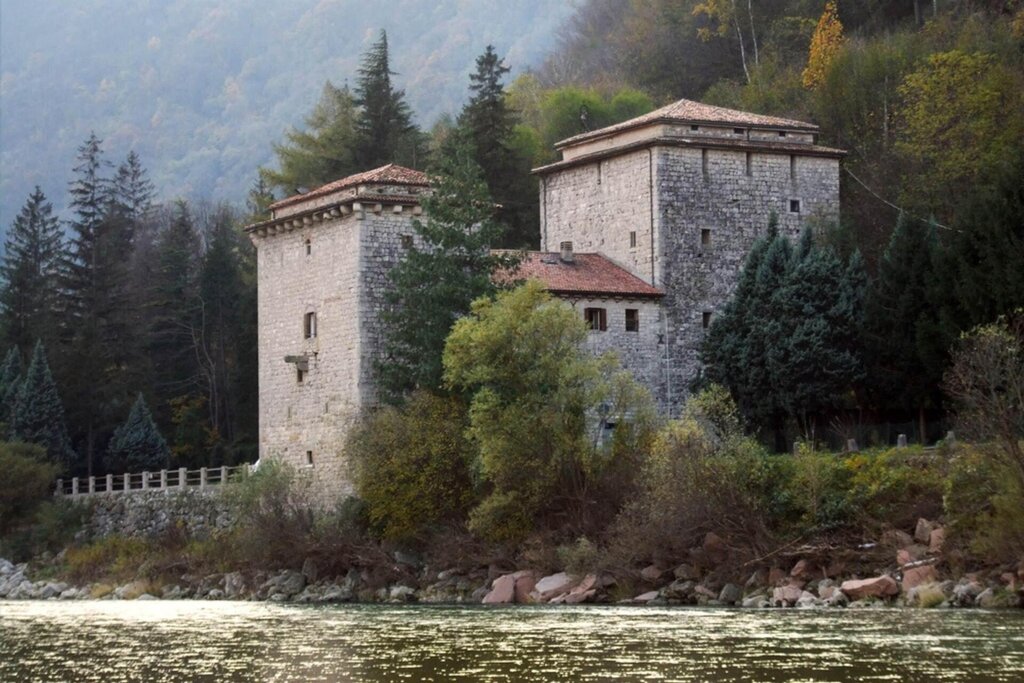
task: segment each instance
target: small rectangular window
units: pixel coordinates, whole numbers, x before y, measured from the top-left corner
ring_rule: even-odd
[[[694,124],[693,123],[690,127],[690,130],[693,131],[697,131],[699,130],[699,126]]]
[[[625,330],[629,332],[635,332],[639,331],[639,313],[638,309],[625,309]]]
[[[305,372],[301,368],[297,368],[296,370],[297,376],[296,374],[297,383],[304,383]],[[290,416],[290,407],[289,409],[289,418]]]
[[[710,327],[712,318],[712,311],[703,311],[702,314],[702,328],[707,329]]]
[[[792,213],[797,214],[801,213],[801,201],[798,199],[789,199],[789,212]]]
[[[734,134],[741,135],[743,135],[745,131],[744,130],[743,128],[734,128]]]
[[[305,252],[307,256],[311,255],[311,239],[307,238],[305,241]]]
[[[702,149],[702,156],[701,160],[702,166],[702,173],[704,181],[707,182],[709,181],[709,173],[708,150],[706,149]]]
[[[637,245],[637,237],[635,231],[631,231],[629,234],[629,244],[630,248],[635,248]]]
[[[797,178],[797,163],[795,155],[790,155],[790,175],[791,181],[795,183]]]
[[[597,331],[607,331],[607,320],[606,309],[602,308],[584,308],[584,317],[589,329]]]
[[[406,234],[402,234],[400,239],[402,248],[407,250],[413,248],[413,236]]]
[[[786,137],[787,133],[784,131],[779,131],[778,134],[779,137]]]
[[[705,228],[701,229],[700,242],[702,247],[709,247],[712,242],[712,235],[710,229]]]
[[[753,176],[752,169],[752,163],[753,157],[752,153],[748,152],[746,154],[746,165],[745,172],[748,177]]]
[[[307,312],[304,317],[304,338],[309,339],[315,338],[317,335],[317,331],[316,312]]]
[[[305,455],[306,465],[312,467],[314,463],[313,460],[313,453],[311,450],[307,450]]]

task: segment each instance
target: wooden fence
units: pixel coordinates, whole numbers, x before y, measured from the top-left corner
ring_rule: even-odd
[[[126,473],[117,475],[111,474],[101,477],[77,477],[70,479],[57,479],[55,491],[55,496],[83,496],[101,494],[110,494],[114,495],[156,490],[171,490],[193,487],[203,489],[222,486],[230,481],[233,476],[239,473],[248,473],[251,466],[246,464],[231,467],[201,468],[194,470],[183,468],[153,472]]]

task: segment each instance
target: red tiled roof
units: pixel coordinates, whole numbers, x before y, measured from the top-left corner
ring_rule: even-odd
[[[428,186],[428,180],[425,173],[394,164],[389,164],[375,169],[345,177],[304,193],[294,195],[278,201],[270,205],[270,209],[280,208],[291,204],[329,194],[344,189],[366,183],[423,186]]]
[[[656,298],[664,296],[664,291],[650,285],[599,253],[574,253],[572,263],[562,261],[558,252],[525,252],[519,267],[514,273],[502,273],[496,276],[497,280],[505,282],[532,279],[538,280],[554,295],[568,295],[615,296],[631,298]]]
[[[593,131],[586,132],[566,139],[555,144],[556,148],[567,146],[612,133],[658,122],[674,122],[720,124],[727,125],[790,129],[812,132],[818,131],[818,126],[806,122],[740,111],[706,104],[686,99],[682,99],[664,107],[624,122]]]

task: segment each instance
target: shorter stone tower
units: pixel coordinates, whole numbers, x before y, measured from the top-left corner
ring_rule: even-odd
[[[338,483],[349,482],[340,453],[346,433],[362,409],[377,402],[373,378],[374,364],[383,346],[381,314],[389,284],[388,273],[417,238],[411,222],[421,214],[420,197],[428,188],[425,174],[393,164],[348,177],[270,205],[271,218],[246,228],[257,250],[260,457],[278,458],[297,467],[311,467],[317,475]]]

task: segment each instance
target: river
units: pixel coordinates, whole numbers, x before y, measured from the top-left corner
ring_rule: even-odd
[[[597,607],[516,607],[502,608],[415,606],[296,606],[264,603],[187,601],[0,602],[0,681],[17,683],[89,681],[116,683],[132,681],[331,682],[354,681],[759,681],[1024,681],[1024,611],[803,610],[773,611],[679,608]]]

